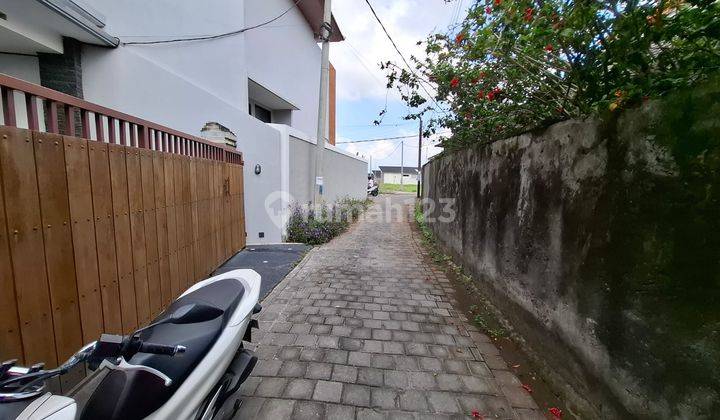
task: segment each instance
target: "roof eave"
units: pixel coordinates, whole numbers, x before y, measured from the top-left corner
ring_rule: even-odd
[[[71,1],[65,0],[36,0],[41,4],[74,24],[98,40],[100,44],[110,47],[117,47],[119,44],[119,39],[110,35],[98,26],[97,21],[92,15],[89,15],[87,11],[82,9]]]

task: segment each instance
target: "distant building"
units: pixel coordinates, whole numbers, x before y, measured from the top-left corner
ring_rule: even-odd
[[[372,176],[376,183],[381,183],[382,181],[382,173],[379,169],[377,170],[372,170]]]
[[[224,144],[235,148],[237,144],[236,135],[229,129],[220,123],[214,122],[208,122],[201,130],[201,137],[216,143]]]
[[[389,184],[416,184],[418,180],[418,173],[417,168],[396,166],[379,166],[379,168],[381,175],[380,179],[382,183]]]

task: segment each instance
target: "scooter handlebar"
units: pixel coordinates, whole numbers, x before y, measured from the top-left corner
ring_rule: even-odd
[[[143,353],[147,353],[163,355],[174,356],[185,352],[186,347],[181,345],[173,346],[164,345],[160,344],[148,343],[143,342],[140,346],[138,351]]]

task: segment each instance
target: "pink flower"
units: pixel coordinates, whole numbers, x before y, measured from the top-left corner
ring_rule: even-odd
[[[549,407],[549,412],[557,419],[561,419],[563,414],[562,410],[556,407],[551,407],[550,409]]]
[[[460,82],[459,78],[455,77],[453,77],[450,82],[450,84],[451,88],[455,88],[458,86]]]

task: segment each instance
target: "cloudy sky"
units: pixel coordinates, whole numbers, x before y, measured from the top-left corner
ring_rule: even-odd
[[[364,0],[333,0],[333,13],[346,39],[342,42],[331,44],[331,61],[337,71],[337,124],[338,142],[409,135],[416,135],[418,131],[417,122],[401,120],[408,110],[400,100],[396,90],[387,91],[384,73],[379,67],[378,63],[390,60],[400,62],[401,60]],[[378,15],[402,52],[408,60],[411,55],[422,56],[422,48],[416,45],[417,41],[424,40],[429,33],[446,31],[449,26],[462,20],[468,6],[472,0],[455,0],[448,2],[441,0],[370,0]],[[399,140],[340,145],[345,149],[372,158],[374,169],[379,165],[399,165],[401,158]],[[416,166],[418,140],[414,138],[404,140],[405,165]],[[381,126],[373,126],[373,122],[385,105],[387,97],[387,112]],[[438,147],[423,147],[423,162],[429,156],[439,152]]]

